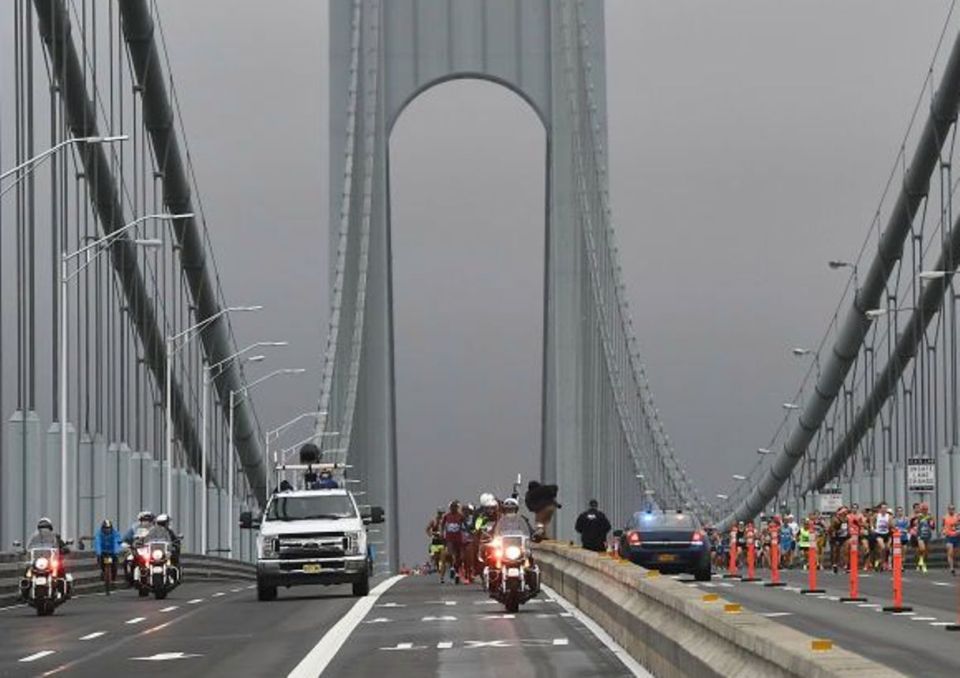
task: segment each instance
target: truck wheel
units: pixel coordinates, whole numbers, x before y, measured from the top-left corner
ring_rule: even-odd
[[[269,586],[263,585],[258,582],[257,589],[257,596],[259,601],[271,601],[276,600],[278,594],[276,586]]]
[[[369,583],[369,574],[364,574],[362,580],[352,583],[352,591],[354,596],[359,597],[363,597],[368,595],[370,590]]]

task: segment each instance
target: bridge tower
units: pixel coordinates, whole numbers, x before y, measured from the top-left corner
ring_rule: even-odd
[[[618,517],[639,503],[644,476],[656,487],[660,499],[682,500],[679,465],[660,454],[669,443],[657,418],[636,353],[608,216],[604,16],[602,0],[332,0],[330,21],[331,315],[325,355],[318,431],[326,459],[347,461],[365,503],[385,506],[388,518],[383,541],[388,560],[380,565],[392,570],[398,563],[394,355],[389,167],[389,138],[397,118],[414,98],[435,85],[452,79],[477,78],[500,84],[522,97],[538,115],[546,131],[545,261],[542,388],[541,478],[558,483],[567,508],[557,516],[557,535],[572,538],[574,516],[592,495]]]

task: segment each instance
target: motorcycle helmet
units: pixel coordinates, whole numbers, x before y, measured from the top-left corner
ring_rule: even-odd
[[[170,519],[167,514],[161,514],[156,517],[156,525],[163,527],[168,527]]]
[[[104,519],[101,524],[101,529],[105,531],[109,531],[112,530],[112,522],[108,519]]]
[[[37,530],[46,529],[53,530],[53,525],[51,520],[47,517],[42,517],[37,524]]]
[[[519,509],[519,504],[516,498],[511,497],[504,500],[503,505],[503,511],[506,513],[517,513]]]
[[[154,514],[148,510],[143,510],[138,515],[138,522],[154,522]]]
[[[495,496],[492,493],[487,492],[480,494],[480,506],[483,508],[491,508],[496,507],[497,503]]]

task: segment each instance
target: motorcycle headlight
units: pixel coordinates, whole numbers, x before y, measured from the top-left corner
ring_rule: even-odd
[[[504,553],[505,559],[513,561],[519,560],[522,556],[522,551],[520,547],[515,545],[510,545],[505,548]]]
[[[152,559],[158,562],[164,560],[165,554],[162,549],[154,549],[152,553]]]
[[[48,558],[44,557],[40,557],[35,560],[34,564],[34,568],[41,571],[46,571],[49,567],[50,564]]]

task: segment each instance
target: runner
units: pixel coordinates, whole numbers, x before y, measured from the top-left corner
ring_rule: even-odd
[[[848,510],[845,506],[841,506],[833,516],[829,527],[831,549],[830,553],[831,557],[831,565],[834,573],[837,573],[839,568],[847,569],[848,554],[847,543],[849,536],[849,529],[847,519]]]
[[[813,523],[812,519],[808,518],[799,529],[797,540],[797,544],[799,552],[799,556],[802,562],[802,567],[804,570],[808,569],[809,555],[809,551],[811,547],[811,534],[810,529]]]
[[[918,514],[916,519],[917,533],[917,570],[926,573],[927,569],[926,559],[928,548],[928,543],[932,538],[935,527],[935,520],[929,513],[929,506],[924,502],[919,504]]]
[[[881,502],[874,516],[872,530],[875,536],[875,543],[873,552],[874,564],[874,569],[878,571],[882,571],[886,569],[887,559],[887,552],[890,541],[891,524],[894,519],[885,502]]]
[[[468,503],[463,510],[463,518],[461,530],[462,539],[461,552],[462,579],[464,583],[472,583],[475,573],[477,537],[474,530],[475,514],[475,510],[473,505]]]
[[[956,575],[954,557],[955,559],[955,549],[960,546],[960,532],[958,532],[958,520],[960,518],[955,511],[955,506],[951,504],[947,508],[947,513],[942,520],[942,531],[945,538],[947,561],[952,577]]]
[[[906,561],[908,557],[908,550],[910,543],[910,518],[904,514],[904,510],[902,506],[897,506],[894,521],[894,526],[900,531],[900,538],[903,560]]]
[[[445,574],[449,571],[452,581],[456,584],[461,583],[458,574],[460,570],[461,558],[463,515],[460,509],[460,501],[454,500],[449,503],[449,511],[442,517],[441,528],[445,546],[441,574],[441,583],[443,583]]]
[[[439,572],[442,584],[444,579],[444,573],[442,569],[442,562],[444,547],[444,543],[441,529],[444,512],[442,507],[438,507],[435,516],[428,524],[426,528],[426,533],[429,540],[428,552],[429,556],[429,561],[432,565],[434,572]]]

